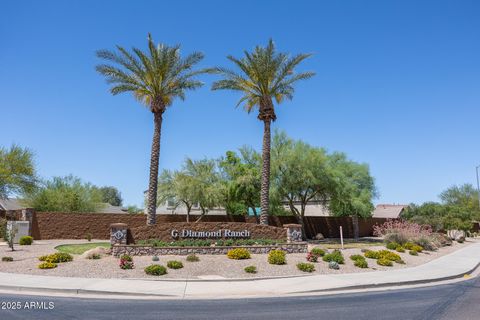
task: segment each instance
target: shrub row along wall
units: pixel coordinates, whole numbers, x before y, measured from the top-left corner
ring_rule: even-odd
[[[155,247],[147,246],[125,245],[114,245],[112,248],[112,254],[117,257],[123,254],[134,255],[132,256],[147,255],[153,256],[154,255],[177,255],[200,254],[216,254],[220,255],[227,254],[228,251],[235,248],[240,248],[240,246],[223,247]],[[283,250],[288,253],[307,253],[307,243],[288,243],[269,246],[241,246],[245,248],[253,254],[264,254],[269,252],[274,249],[278,249]]]
[[[84,239],[88,233],[95,239],[110,239],[109,228],[110,224],[115,223],[125,223],[131,228],[146,226],[146,216],[142,214],[120,214],[98,213],[66,213],[38,212],[33,216],[32,234],[35,239]],[[353,237],[353,226],[351,217],[305,217],[305,221],[306,237],[313,238],[317,233],[321,233],[326,237],[339,237],[339,226],[343,226],[343,235],[347,238]],[[233,216],[209,216],[207,215],[202,218],[202,222],[240,222],[255,223],[255,217]],[[373,226],[377,223],[381,224],[387,220],[382,218],[371,218],[367,219],[359,219],[360,236],[372,236],[373,232]],[[285,224],[297,223],[296,217],[292,216],[273,216],[268,218],[271,226],[281,227]],[[186,215],[159,215],[157,218],[157,225],[161,225],[165,223],[186,222]],[[195,221],[196,217],[191,217],[191,221]]]
[[[164,241],[175,241],[170,232],[174,229],[180,231],[184,229],[207,232],[222,230],[241,231],[248,230],[250,233],[250,239],[263,239],[286,240],[287,231],[283,227],[267,226],[249,223],[227,222],[217,222],[179,223],[157,223],[157,224],[153,226],[129,227],[131,238],[128,239],[128,243],[133,243],[139,240],[157,239]]]

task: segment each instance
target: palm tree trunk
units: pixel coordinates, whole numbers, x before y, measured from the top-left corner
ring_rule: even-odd
[[[154,225],[156,222],[157,194],[159,165],[160,147],[161,128],[162,122],[162,112],[154,112],[154,133],[152,143],[151,155],[150,170],[149,180],[147,212],[147,225]]]
[[[270,162],[271,140],[271,130],[270,132],[271,119],[268,118],[264,120],[264,127],[263,144],[262,155],[263,163],[262,167],[261,184],[261,207],[260,224],[268,225],[269,205],[270,174]]]

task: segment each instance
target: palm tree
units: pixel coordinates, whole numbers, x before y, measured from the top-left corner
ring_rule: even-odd
[[[296,81],[307,79],[313,76],[313,72],[294,73],[294,68],[311,55],[307,54],[301,54],[291,57],[286,53],[276,52],[274,43],[271,39],[266,47],[256,46],[252,53],[244,51],[244,57],[239,59],[232,56],[226,57],[239,68],[241,72],[237,72],[221,67],[214,68],[211,72],[223,75],[223,79],[213,83],[212,90],[226,89],[240,91],[243,95],[236,106],[243,104],[248,113],[258,107],[258,119],[264,122],[264,128],[262,157],[263,161],[261,179],[261,209],[260,224],[268,224],[270,173],[270,164],[271,122],[276,120],[276,116],[273,101],[279,104],[285,99],[292,100],[294,91],[293,85]]]
[[[147,224],[152,225],[156,223],[156,212],[161,130],[163,115],[167,107],[171,106],[175,98],[185,99],[185,91],[192,90],[204,85],[194,77],[207,70],[193,70],[194,66],[204,58],[203,53],[195,52],[182,58],[180,54],[180,46],[170,47],[163,44],[155,45],[149,33],[148,38],[148,51],[144,52],[134,47],[131,52],[118,45],[116,51],[104,50],[97,51],[97,56],[102,59],[114,64],[102,64],[97,66],[96,70],[106,77],[108,83],[112,85],[110,92],[114,95],[125,92],[131,92],[137,100],[147,106],[154,116],[154,132],[152,145],[147,205]]]

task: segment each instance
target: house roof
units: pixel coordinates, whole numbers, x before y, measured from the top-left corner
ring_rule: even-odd
[[[20,199],[9,198],[7,199],[0,199],[0,210],[4,211],[8,211],[21,210],[27,208],[26,206],[22,205]],[[98,212],[103,213],[128,214],[128,212],[126,208],[119,206],[113,206],[107,203],[106,203],[104,204],[103,204],[102,208],[98,210]]]
[[[127,208],[119,206],[115,206],[111,205],[108,203],[104,203],[102,207],[103,208],[98,209],[98,212],[101,213],[105,213],[124,214],[128,214]]]
[[[388,218],[392,219],[399,218],[404,209],[408,206],[407,205],[393,204],[378,204],[374,210],[372,216],[374,218]]]
[[[0,199],[0,210],[8,211],[19,210],[20,210],[27,208],[19,203],[21,202],[17,199],[12,199],[6,198],[8,199]]]

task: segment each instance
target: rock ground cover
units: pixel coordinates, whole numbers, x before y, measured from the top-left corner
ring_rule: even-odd
[[[251,255],[251,259],[239,260],[228,259],[226,255],[217,256],[211,255],[198,255],[200,262],[188,262],[185,256],[160,256],[158,262],[153,261],[151,256],[133,257],[136,267],[132,270],[123,270],[118,267],[119,260],[111,256],[107,256],[100,259],[86,259],[74,254],[74,261],[60,264],[54,269],[38,269],[38,257],[47,254],[56,253],[55,247],[64,244],[84,244],[86,240],[49,240],[47,241],[39,241],[30,246],[17,246],[18,251],[11,252],[4,242],[0,244],[0,256],[13,256],[14,262],[0,262],[0,272],[20,273],[29,274],[74,277],[101,278],[149,278],[153,279],[158,277],[146,275],[143,269],[152,264],[159,264],[166,267],[167,261],[177,260],[183,263],[184,268],[174,270],[170,269],[168,274],[161,276],[160,279],[179,278],[199,279],[206,277],[243,278],[300,275],[305,275],[305,273],[297,269],[296,264],[306,262],[306,254],[287,254],[287,265],[272,265],[267,262],[267,255]],[[354,261],[348,258],[352,255],[357,254],[362,255],[361,248],[350,248],[342,251],[346,263],[341,265],[339,270],[329,269],[328,264],[320,259],[315,265],[315,271],[308,274],[331,274],[365,272],[373,272],[377,270],[393,270],[416,266],[454,251],[478,240],[468,239],[464,244],[455,243],[451,246],[442,248],[434,252],[423,252],[414,257],[408,253],[398,253],[406,264],[398,264],[394,263],[392,267],[378,265],[375,260],[366,258],[370,267],[363,269],[354,266]],[[257,274],[248,273],[243,270],[248,266],[256,266]],[[370,246],[370,250],[383,250],[386,246]],[[317,246],[311,244],[310,249]]]

